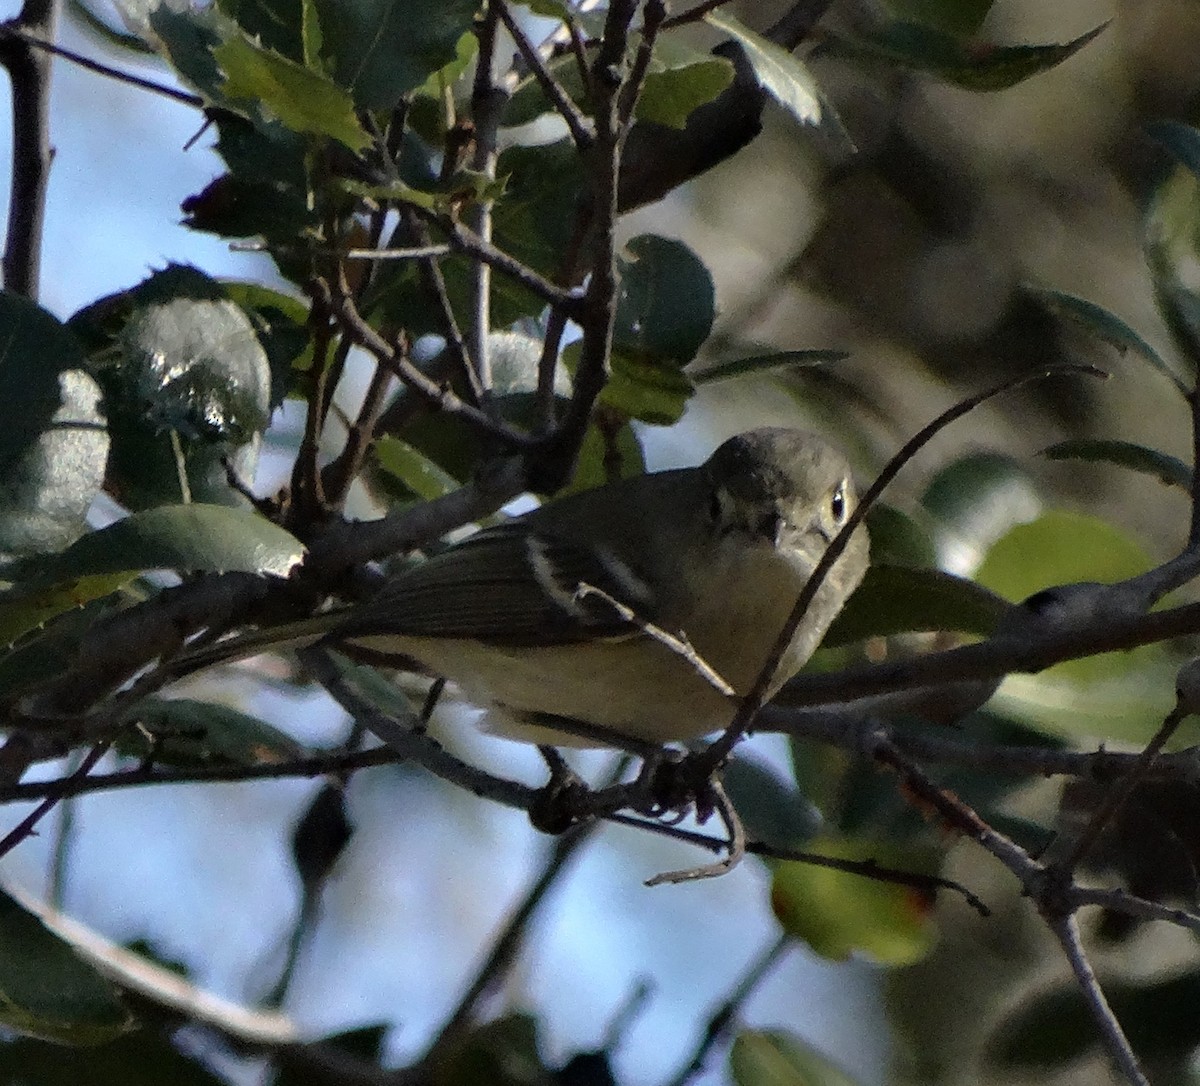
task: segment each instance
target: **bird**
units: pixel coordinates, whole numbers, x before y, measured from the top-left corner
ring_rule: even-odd
[[[326,620],[325,643],[380,662],[423,670],[453,682],[466,700],[485,709],[482,727],[495,734],[542,745],[636,747],[691,740],[726,728],[762,670],[811,573],[858,501],[849,465],[838,449],[816,434],[786,427],[752,429],[727,439],[703,465],[628,477],[548,503],[502,524],[482,530],[398,574],[371,600],[319,617]],[[858,524],[815,595],[766,688],[768,699],[807,662],[841,607],[862,580],[870,558],[867,530]]]

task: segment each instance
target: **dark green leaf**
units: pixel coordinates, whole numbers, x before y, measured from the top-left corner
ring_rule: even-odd
[[[171,5],[161,4],[154,8],[149,15],[149,25],[175,71],[211,102],[220,103],[223,99],[221,88],[223,77],[212,52],[222,41],[239,32],[236,24],[224,15],[215,5],[204,8],[190,7],[184,11],[175,11]]]
[[[1040,500],[1029,476],[1014,459],[999,454],[977,453],[968,455],[949,464],[934,477],[922,498],[922,504],[939,526],[938,548],[953,557],[952,568],[972,568],[989,546],[1013,525],[1032,518],[1040,510]]]
[[[751,757],[740,755],[726,766],[723,783],[751,839],[765,842],[778,846],[797,846],[813,837],[821,825],[821,815],[795,785],[773,769]]]
[[[694,110],[717,97],[732,83],[734,72],[733,65],[723,58],[715,57],[684,66],[649,71],[635,110],[636,119],[680,129],[684,128],[688,118]]]
[[[405,94],[421,86],[434,73],[455,59],[459,39],[471,30],[478,4],[477,0],[360,0],[352,5],[335,0],[318,0],[317,6],[324,35],[324,47],[337,83],[351,91],[355,102],[361,109],[392,109]]]
[[[252,102],[265,117],[278,119],[285,127],[295,132],[328,137],[339,141],[354,151],[361,151],[371,142],[358,120],[351,95],[327,77],[279,54],[255,44],[243,35],[231,38],[213,49],[213,55],[224,76],[221,92],[233,102]]]
[[[649,361],[668,361],[682,367],[694,357],[710,333],[715,314],[715,294],[711,273],[690,248],[681,242],[653,235],[641,235],[630,240],[625,247],[629,257],[619,260],[620,282],[614,331],[614,346],[625,354]]]
[[[668,361],[645,361],[614,348],[611,357],[611,376],[600,397],[601,404],[622,416],[657,425],[672,425],[682,417],[688,400],[694,394],[694,386],[683,371]],[[563,353],[565,358],[575,357],[573,346]]]
[[[73,948],[5,893],[0,890],[0,1024],[19,1033],[68,1045],[95,1045],[110,1041],[129,1030],[135,1024],[110,985],[93,967],[80,959]]]
[[[84,1054],[59,1044],[23,1039],[0,1045],[0,1074],[5,1082],[27,1086],[132,1086],[222,1086],[229,1080],[217,1077],[196,1060],[182,1054],[163,1033],[148,1029],[90,1049]]]
[[[858,641],[870,636],[890,636],[904,632],[949,631],[986,635],[991,633],[1008,605],[1000,596],[980,584],[934,569],[879,565],[873,563],[859,588],[849,600],[822,642],[827,647]]]
[[[733,38],[741,45],[762,89],[768,93],[801,124],[818,124],[822,118],[822,105],[815,80],[806,65],[790,52],[746,27],[725,9],[717,9],[706,14],[705,19],[709,24]]]
[[[100,406],[100,390],[86,370],[86,361],[77,338],[53,316],[28,300],[5,291],[0,294],[0,402],[3,406],[4,424],[0,429],[0,553],[35,553],[56,550],[73,540],[84,527],[86,514],[102,482],[109,440]]]
[[[979,31],[995,0],[885,0],[887,9],[898,19],[923,24],[951,34],[960,35],[972,35]]]
[[[321,1044],[373,1063],[380,1063],[383,1051],[383,1043],[389,1027],[385,1025],[370,1025],[319,1039]],[[288,1065],[280,1069],[272,1081],[271,1086],[313,1086],[311,1072],[300,1063]]]
[[[1175,168],[1154,193],[1146,214],[1145,241],[1147,260],[1153,279],[1156,301],[1181,353],[1196,367],[1200,364],[1200,299],[1193,288],[1193,271],[1200,248],[1200,179],[1186,163]]]
[[[871,560],[874,565],[893,565],[928,568],[936,566],[937,560],[936,548],[927,526],[893,506],[881,502],[875,504],[868,513],[867,524],[869,531]]]
[[[730,1074],[736,1086],[856,1086],[856,1081],[797,1036],[780,1030],[760,1031],[742,1030],[735,1039],[729,1057]]]
[[[239,765],[248,766],[292,760],[303,756],[305,751],[301,744],[277,729],[254,717],[225,706],[186,698],[174,699],[152,697],[144,699],[122,719],[125,724],[140,726],[123,731],[116,747],[120,753],[139,758],[152,754],[156,763],[187,767],[210,765]]]
[[[1095,303],[1068,293],[1026,285],[1025,292],[1043,304],[1048,310],[1056,315],[1074,322],[1122,352],[1133,351],[1173,381],[1182,391],[1186,391],[1181,379],[1155,349],[1122,319]]]
[[[931,918],[932,900],[912,888],[818,866],[789,861],[775,865],[771,894],[772,909],[785,931],[808,944],[820,956],[841,961],[857,953],[886,965],[907,965],[922,959],[932,948],[936,934]],[[882,865],[909,871],[929,873],[937,869],[937,856],[927,850],[899,849],[893,844],[842,837],[825,837],[809,842],[806,847],[817,854],[858,861],[874,860]]]
[[[974,91],[993,91],[1007,88],[1058,65],[1088,44],[1106,28],[1107,22],[1067,43],[1005,46],[983,41],[966,42],[955,36],[918,23],[896,21],[875,30],[850,36],[831,36],[825,39],[825,47],[831,54],[858,59],[871,59],[902,67],[928,72],[952,84]]]
[[[241,571],[286,576],[303,555],[303,547],[292,535],[255,513],[218,506],[194,504],[163,507],[134,514],[107,527],[82,536],[70,547],[49,559],[16,563],[0,571],[8,579],[36,578],[39,584],[53,584],[81,577],[164,569],[186,572],[214,572]]]
[[[585,433],[574,475],[569,484],[555,495],[559,496],[600,486],[616,478],[625,478],[645,473],[646,467],[642,448],[636,434],[627,421],[620,424],[614,432],[607,421],[603,426],[594,418]]]
[[[1053,460],[1078,460],[1109,463],[1157,477],[1162,483],[1190,490],[1192,474],[1190,467],[1176,457],[1134,443],[1115,440],[1076,439],[1057,443],[1041,451],[1041,455]]]
[[[217,8],[235,22],[249,38],[256,40],[263,47],[299,63],[305,63],[304,32],[304,11],[307,5],[300,0],[217,0]]]
[[[486,1083],[490,1086],[548,1086],[550,1073],[541,1058],[537,1042],[537,1022],[530,1014],[512,1014],[479,1027],[462,1039],[457,1048],[443,1054],[439,1062],[436,1079],[437,1086],[473,1086]]]
[[[385,435],[377,440],[374,451],[380,465],[419,498],[429,500],[443,496],[459,487],[459,481],[414,447],[396,437]]]
[[[746,357],[717,363],[691,375],[696,384],[700,385],[722,380],[785,369],[817,366],[841,361],[849,357],[849,352],[834,350],[811,349],[775,352],[771,354]]]

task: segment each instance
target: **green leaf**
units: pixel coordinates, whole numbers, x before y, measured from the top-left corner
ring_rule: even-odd
[[[1145,741],[1173,703],[1175,661],[1162,645],[1149,645],[1127,652],[1108,653],[1062,663],[1034,675],[1014,674],[1006,679],[992,701],[996,711],[1059,735],[1081,738],[1108,736]],[[1022,600],[1048,587],[1079,582],[1113,583],[1143,573],[1152,563],[1143,548],[1115,526],[1093,516],[1053,509],[1032,522],[1014,527],[991,548],[976,575],[978,582],[1012,601]]]
[[[221,88],[223,76],[213,56],[213,49],[223,41],[239,32],[237,26],[214,5],[204,8],[190,7],[182,11],[173,10],[172,5],[160,4],[149,13],[149,25],[173,69],[211,103],[220,103],[223,99]]]
[[[1179,163],[1184,166],[1194,175],[1200,178],[1200,130],[1178,121],[1160,120],[1146,125],[1147,134],[1164,146]]]
[[[729,1057],[730,1074],[736,1086],[857,1086],[856,1081],[797,1036],[781,1030],[742,1030],[735,1039]]]
[[[81,577],[165,569],[186,572],[247,572],[286,576],[303,556],[304,548],[294,536],[254,512],[211,505],[194,504],[162,507],[135,514],[84,536],[66,550],[48,559],[20,561],[0,571],[8,579],[36,578],[39,584],[55,584]]]
[[[849,352],[834,350],[811,349],[785,351],[730,360],[714,364],[691,374],[693,381],[698,385],[755,374],[771,372],[776,370],[811,367],[842,361],[849,357]]]
[[[618,259],[620,281],[614,330],[614,346],[627,354],[649,360],[665,360],[682,367],[694,357],[710,333],[715,315],[715,294],[711,273],[690,248],[681,242],[653,235],[641,235],[630,240],[625,247],[629,256]]]
[[[1156,350],[1124,321],[1110,311],[1093,302],[1068,293],[1026,285],[1024,292],[1043,304],[1051,313],[1074,322],[1121,352],[1132,351],[1169,378],[1182,391],[1187,392],[1182,380]]]
[[[694,110],[716,98],[732,83],[734,72],[733,65],[723,58],[711,58],[689,65],[648,72],[634,115],[638,120],[652,122],[683,130],[689,116]]]
[[[995,0],[885,0],[886,6],[893,16],[901,20],[918,23],[952,34],[962,36],[974,34],[980,29]]]
[[[226,706],[186,698],[174,699],[151,697],[142,700],[122,718],[126,725],[138,724],[138,728],[125,728],[115,746],[119,753],[140,759],[152,755],[156,763],[185,767],[220,765],[252,766],[294,760],[305,755],[305,748],[290,736],[256,718]]]
[[[113,988],[93,967],[81,960],[72,947],[4,892],[0,890],[0,1024],[19,1033],[68,1045],[97,1045],[114,1039],[133,1027],[133,1020],[119,1001]]]
[[[216,7],[236,23],[247,36],[265,48],[299,63],[305,63],[304,30],[305,16],[308,5],[300,0],[217,0]]]
[[[7,647],[24,635],[63,613],[110,594],[133,579],[133,574],[121,573],[80,578],[27,591],[20,587],[0,595],[0,646]]]
[[[429,500],[443,496],[459,488],[459,481],[414,447],[401,439],[385,435],[377,440],[374,451],[380,465],[419,498]]]
[[[48,552],[65,546],[84,529],[86,514],[102,483],[109,442],[97,384],[86,371],[86,360],[77,338],[52,315],[23,297],[6,292],[0,293],[0,395],[4,424],[0,429],[0,551],[11,554]]]
[[[201,1063],[181,1053],[164,1033],[149,1028],[88,1050],[85,1057],[75,1050],[58,1044],[22,1039],[4,1043],[0,1048],[0,1070],[6,1081],[24,1086],[62,1086],[65,1082],[77,1086],[196,1086],[225,1086],[228,1080],[219,1078]]]
[[[1098,517],[1065,510],[1050,510],[1031,522],[1014,526],[992,546],[976,575],[977,582],[1013,602],[1018,602],[1048,587],[1077,582],[1113,583],[1145,572],[1152,564],[1144,548],[1119,529]]]
[[[624,478],[644,474],[646,469],[643,451],[637,435],[627,421],[621,423],[613,433],[608,421],[602,426],[594,417],[586,431],[572,480],[556,496],[561,496],[603,485],[614,478]]]
[[[822,643],[826,647],[855,642],[871,636],[892,636],[900,633],[930,631],[952,631],[982,635],[990,634],[1009,605],[999,596],[982,585],[938,570],[878,564],[872,563],[858,590],[854,593],[830,628]]]
[[[1041,451],[1041,455],[1053,460],[1079,460],[1112,464],[1154,476],[1165,484],[1190,490],[1192,474],[1191,468],[1178,458],[1135,443],[1116,440],[1076,439],[1057,443]]]
[[[807,943],[817,954],[836,961],[846,960],[855,952],[885,965],[908,965],[920,960],[932,949],[936,934],[930,914],[933,902],[914,889],[822,867],[789,861],[775,865],[771,891],[772,909],[786,932]],[[927,850],[897,849],[895,845],[841,837],[816,838],[806,846],[817,854],[859,861],[875,860],[883,866],[928,873],[936,868],[936,857]]]
[[[225,76],[222,92],[234,102],[248,100],[256,104],[268,118],[276,118],[291,131],[334,138],[355,152],[369,146],[370,138],[358,121],[350,94],[323,74],[260,46],[242,36],[232,38],[213,49],[213,56]]]
[[[895,507],[879,501],[868,511],[867,524],[869,531],[871,561],[874,566],[886,564],[912,567],[932,567],[936,565],[936,549],[927,525]]]
[[[107,370],[110,403],[116,392],[133,412],[154,426],[176,430],[187,438],[242,444],[265,429],[269,420],[270,366],[254,328],[242,309],[228,298],[221,286],[193,267],[171,265],[131,291],[134,308],[118,337],[123,358]]]
[[[1026,471],[1013,458],[993,453],[976,453],[960,458],[941,470],[930,483],[922,499],[922,505],[936,522],[940,564],[958,570],[975,568],[987,548],[1014,525],[1036,516],[1040,509],[1040,499]]]
[[[1200,288],[1195,271],[1200,245],[1200,182],[1195,169],[1200,153],[1200,133],[1185,126],[1176,125],[1155,129],[1156,134],[1170,136],[1167,146],[1181,163],[1156,190],[1147,210],[1144,232],[1147,261],[1153,278],[1156,300],[1178,348],[1194,369],[1200,365]]]
[[[684,373],[669,362],[647,362],[614,349],[611,356],[612,372],[599,400],[602,405],[624,417],[662,426],[672,425],[682,417],[688,400],[694,394],[694,386]],[[564,352],[564,359],[575,359],[578,349],[573,345]]]
[[[479,0],[359,0],[351,5],[338,0],[316,0],[324,37],[325,52],[337,83],[350,91],[357,106],[367,110],[393,109],[403,95],[421,86],[431,75],[455,59],[459,38],[471,31]]]
[[[796,846],[811,839],[821,826],[821,816],[811,802],[797,789],[796,785],[774,769],[751,757],[740,754],[725,769],[723,784],[751,839],[779,846]]]
[[[975,91],[992,91],[1005,89],[1058,65],[1088,44],[1108,26],[1107,22],[1067,43],[1005,46],[983,41],[966,41],[931,27],[897,20],[872,31],[860,32],[851,37],[832,35],[825,39],[824,47],[831,55],[880,61],[896,66],[928,72],[951,84]]]
[[[818,124],[822,118],[822,105],[815,80],[806,65],[791,53],[746,27],[726,10],[719,9],[705,14],[705,21],[736,40],[741,46],[762,89],[770,95],[801,124]]]

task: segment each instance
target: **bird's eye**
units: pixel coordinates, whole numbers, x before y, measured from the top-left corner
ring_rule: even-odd
[[[845,483],[842,483],[833,491],[830,497],[830,511],[835,522],[840,525],[844,522],[847,511],[846,492]]]

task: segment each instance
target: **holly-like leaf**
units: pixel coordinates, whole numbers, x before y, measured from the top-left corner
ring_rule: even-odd
[[[26,579],[49,585],[84,577],[156,570],[173,570],[181,572],[249,572],[286,576],[303,557],[304,548],[294,536],[254,512],[211,505],[193,504],[160,507],[135,514],[80,538],[70,547],[51,558],[13,563],[0,571],[5,578],[18,581]]]
[[[109,983],[90,965],[81,960],[73,948],[5,893],[0,890],[0,1024],[18,1033],[67,1045],[95,1045],[110,1041],[131,1029],[135,1023]]]
[[[78,339],[53,316],[25,298],[3,291],[0,295],[0,403],[4,425],[0,426],[0,551],[10,554],[47,552],[59,549],[75,539],[84,527],[86,514],[102,483],[109,442],[99,387],[86,370],[87,363]]]
[[[267,118],[276,118],[291,131],[329,137],[339,141],[354,151],[361,151],[371,142],[357,118],[354,103],[349,93],[322,73],[308,69],[304,65],[258,45],[243,35],[231,38],[213,49],[213,55],[224,76],[222,91],[230,100],[253,102]]]
[[[746,27],[725,9],[718,9],[705,14],[705,21],[734,39],[741,45],[761,87],[801,124],[815,125],[821,121],[823,110],[815,79],[805,64],[790,52]]]
[[[459,38],[471,31],[478,4],[477,0],[360,0],[350,5],[337,0],[316,0],[324,39],[324,50],[337,83],[350,91],[357,106],[367,110],[393,109],[403,95],[421,86],[431,75],[455,59]]]
[[[881,61],[892,65],[928,72],[951,84],[975,91],[994,91],[1008,88],[1063,62],[1092,41],[1108,26],[1107,22],[1068,42],[1056,44],[1002,45],[978,40],[968,41],[930,26],[912,22],[895,21],[876,29],[849,36],[830,35],[823,46],[833,55]]]

